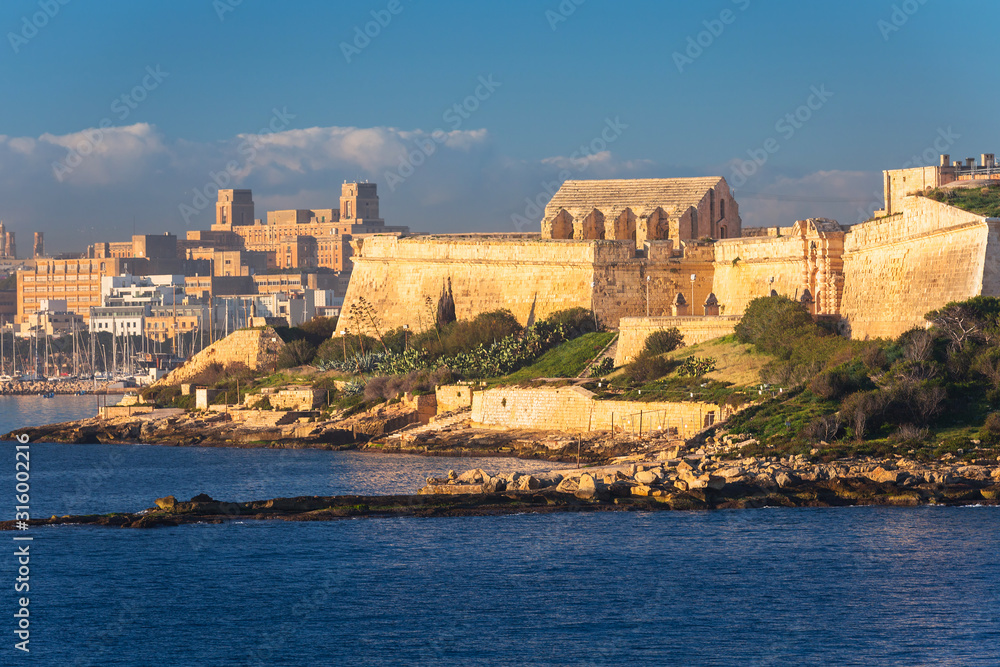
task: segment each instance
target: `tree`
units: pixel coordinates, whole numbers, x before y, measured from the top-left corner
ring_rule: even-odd
[[[762,351],[783,355],[790,349],[790,339],[816,331],[811,315],[802,304],[782,296],[758,297],[750,302],[742,318],[735,328],[736,338],[744,343],[751,343]]]
[[[927,313],[924,318],[931,322],[935,328],[949,339],[953,348],[963,349],[970,344],[979,343],[993,344],[1000,341],[1000,298],[995,297],[977,296],[962,302],[950,302],[940,309]]]

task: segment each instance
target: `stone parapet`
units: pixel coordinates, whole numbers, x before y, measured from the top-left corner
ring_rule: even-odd
[[[642,350],[648,337],[654,332],[676,327],[683,334],[685,345],[693,345],[733,333],[734,329],[740,318],[736,316],[701,317],[691,316],[687,317],[629,317],[620,319],[618,344],[616,349],[615,366],[622,366],[633,360]]]

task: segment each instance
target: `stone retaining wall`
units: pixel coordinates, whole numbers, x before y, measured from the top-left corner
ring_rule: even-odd
[[[638,432],[641,424],[643,432],[663,430],[676,433],[678,437],[690,437],[703,428],[732,414],[732,409],[713,404],[694,402],[646,402],[595,400],[593,393],[579,387],[529,388],[504,387],[474,393],[471,417],[473,424],[511,428],[544,429],[571,431],[609,430],[613,429]]]
[[[468,385],[444,385],[436,387],[437,413],[439,414],[465,408],[471,408],[474,388]]]

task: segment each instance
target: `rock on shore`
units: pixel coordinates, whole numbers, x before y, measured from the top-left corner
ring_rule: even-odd
[[[429,478],[419,494],[453,495],[548,489],[580,499],[604,500],[635,497],[659,499],[667,504],[680,500],[687,506],[719,507],[775,505],[804,506],[863,504],[919,505],[931,503],[996,504],[1000,498],[1000,465],[939,462],[923,463],[902,458],[847,460],[813,464],[801,456],[782,459],[747,458],[735,460],[721,460],[703,453],[654,461],[635,456],[633,461],[620,461],[617,465],[589,468],[556,470],[543,474],[523,475],[516,473],[493,477],[480,468],[442,478]]]

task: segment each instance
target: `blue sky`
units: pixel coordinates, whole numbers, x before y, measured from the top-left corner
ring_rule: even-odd
[[[377,181],[385,219],[426,232],[536,230],[533,202],[543,204],[553,184],[565,178],[725,176],[736,189],[745,225],[788,225],[796,218],[825,215],[850,224],[876,205],[882,171],[946,148],[956,158],[1000,151],[996,113],[1000,99],[993,59],[1000,4],[990,0],[955,2],[939,0],[807,2],[740,0],[626,2],[563,0],[491,3],[384,0],[350,2],[267,2],[260,0],[183,0],[139,2],[111,0],[9,0],[0,5],[0,94],[0,216],[18,235],[24,253],[32,230],[46,231],[49,251],[69,251],[96,240],[125,238],[135,222],[138,232],[183,231],[209,225],[212,213],[195,191],[212,192],[213,179],[253,189],[260,218],[267,209],[335,206],[343,179]]]

